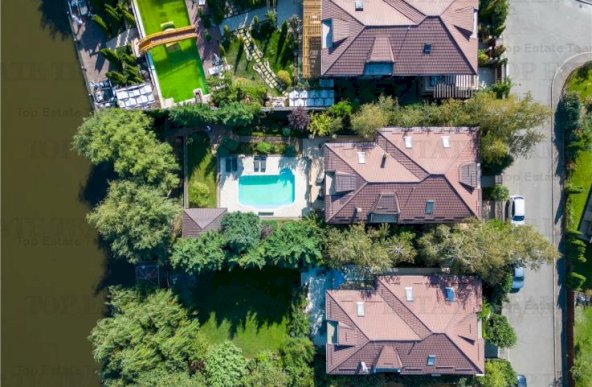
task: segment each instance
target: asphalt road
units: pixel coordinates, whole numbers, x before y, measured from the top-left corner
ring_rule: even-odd
[[[523,94],[530,91],[536,100],[549,106],[556,105],[556,100],[552,98],[552,84],[557,71],[566,62],[571,63],[586,56],[580,54],[592,51],[592,5],[574,0],[510,0],[511,8],[504,37],[504,42],[509,60],[509,76],[516,85],[513,89],[514,93]],[[518,345],[502,354],[511,361],[516,371],[527,376],[528,386],[552,386],[566,384],[565,340],[562,310],[565,305],[565,296],[560,285],[563,281],[563,271],[560,265],[545,265],[536,271],[526,271],[525,287],[518,293],[511,295],[504,312],[508,317],[518,336]],[[561,164],[553,140],[552,121],[539,129],[548,137],[537,146],[529,157],[516,160],[504,175],[504,182],[513,194],[523,194],[526,198],[527,221],[556,244],[560,242],[560,178]],[[555,87],[554,95],[563,86]]]

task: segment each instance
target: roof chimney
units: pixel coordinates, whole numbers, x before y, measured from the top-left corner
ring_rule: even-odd
[[[410,136],[404,136],[405,147],[408,148],[412,148],[412,137]]]
[[[384,168],[386,163],[387,158],[387,154],[385,152],[382,157],[381,164],[381,168]]]
[[[358,11],[363,11],[363,0],[355,0],[355,10]]]
[[[412,302],[414,300],[413,291],[412,287],[405,287],[405,291],[406,299],[408,302]]]
[[[358,301],[360,302],[356,302],[356,306],[357,316],[359,317],[363,317],[365,314],[364,302],[362,301]]]

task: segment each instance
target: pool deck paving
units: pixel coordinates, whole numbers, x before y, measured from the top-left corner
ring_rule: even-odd
[[[184,0],[189,14],[189,19],[196,27],[198,35],[196,43],[203,67],[207,79],[208,70],[214,66],[214,55],[220,56],[219,47],[222,36],[219,28],[212,23],[212,26],[207,30],[198,15],[198,12],[201,7],[207,15],[207,5],[199,7],[193,0]],[[212,39],[208,42],[205,37],[206,30],[210,35]]]
[[[309,161],[307,158],[295,157],[267,156],[266,169],[264,173],[254,171],[254,156],[233,156],[238,158],[238,171],[234,172],[226,172],[224,167],[226,158],[221,156],[218,160],[218,203],[219,207],[226,208],[230,211],[253,212],[258,214],[263,218],[281,218],[290,219],[299,218],[308,213],[309,209],[307,198],[308,194],[308,175]],[[239,177],[247,175],[278,175],[281,170],[286,168],[290,169],[295,176],[294,185],[295,183],[294,203],[276,208],[258,208],[244,205],[239,202]]]

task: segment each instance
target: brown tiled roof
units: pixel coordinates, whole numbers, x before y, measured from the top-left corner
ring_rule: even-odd
[[[484,372],[484,343],[479,331],[478,314],[481,308],[481,281],[471,277],[445,276],[385,276],[377,278],[376,290],[329,290],[326,294],[326,321],[336,324],[337,334],[328,339],[326,347],[326,367],[329,374],[362,374],[362,362],[370,372],[395,371],[405,374],[480,374]],[[447,287],[454,289],[454,301],[446,301],[445,291]],[[413,301],[407,301],[406,288],[410,288],[413,295]],[[433,365],[427,365],[428,354],[436,357]]]
[[[436,1],[414,0],[363,0],[363,10],[356,12],[354,0],[322,0],[321,10],[323,22],[331,22],[333,47],[322,48],[321,63],[321,76],[358,76],[363,74],[367,62],[394,62],[393,76],[430,75],[477,75],[477,61],[478,41],[476,37],[472,37],[473,23],[473,12],[478,9],[478,0],[440,0]],[[431,53],[424,53],[425,44],[431,45]]]
[[[480,217],[480,175],[477,157],[477,131],[470,128],[387,128],[380,131],[375,142],[347,143],[326,143],[324,149],[326,178],[325,217],[328,223],[351,223],[355,221],[367,221],[370,214],[398,214],[398,223],[435,223],[454,222],[473,216]],[[433,211],[426,214],[426,204],[429,200],[433,202]],[[340,181],[347,175],[347,183]]]
[[[210,230],[219,230],[221,227],[221,217],[227,212],[227,208],[192,208],[183,210],[182,237],[195,237],[204,232]]]

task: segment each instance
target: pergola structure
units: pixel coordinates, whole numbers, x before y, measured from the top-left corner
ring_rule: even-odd
[[[315,78],[320,76],[321,39],[321,0],[303,0],[303,19],[302,52],[302,74],[304,78]]]

